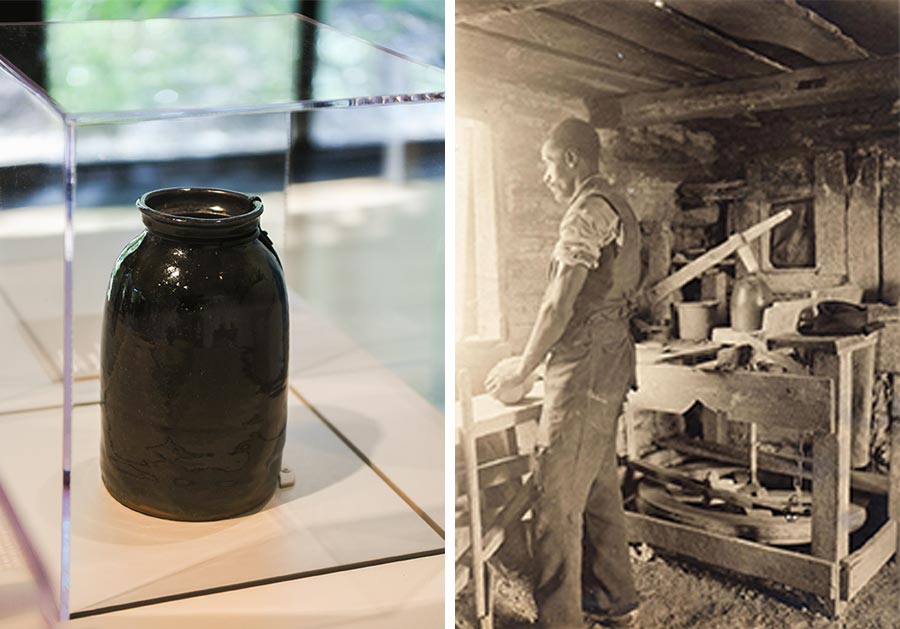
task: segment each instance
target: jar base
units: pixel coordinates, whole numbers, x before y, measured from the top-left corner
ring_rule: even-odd
[[[139,504],[128,499],[117,495],[111,490],[104,479],[102,479],[107,493],[120,504],[143,515],[174,521],[199,522],[218,521],[251,515],[259,511],[272,499],[277,489],[277,483],[273,485],[271,492],[261,501],[250,508],[235,512],[227,512],[219,514],[202,514],[194,516],[185,514],[177,514],[158,509],[151,506]]]

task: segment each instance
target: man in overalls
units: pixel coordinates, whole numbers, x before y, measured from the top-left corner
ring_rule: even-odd
[[[541,149],[545,183],[557,202],[567,205],[552,254],[549,283],[523,355],[500,362],[485,381],[489,391],[520,384],[548,356],[545,377],[545,396],[537,445],[544,449],[540,457],[539,496],[535,506],[535,591],[539,626],[549,629],[572,629],[585,627],[585,613],[590,624],[621,626],[632,624],[639,604],[630,565],[621,495],[618,481],[615,448],[617,420],[627,393],[635,384],[635,351],[629,324],[631,304],[640,279],[640,227],[629,204],[598,175],[599,141],[594,128],[579,119],[567,119],[555,127]]]

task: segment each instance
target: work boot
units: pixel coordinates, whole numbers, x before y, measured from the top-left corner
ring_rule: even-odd
[[[585,612],[585,623],[591,629],[598,629],[606,627],[625,628],[637,628],[638,608],[636,607],[625,612],[617,613],[589,612]]]

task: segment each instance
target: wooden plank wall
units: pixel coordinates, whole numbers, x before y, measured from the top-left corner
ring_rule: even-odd
[[[847,211],[847,268],[849,281],[863,289],[865,302],[878,301],[879,285],[879,200],[880,194],[879,155],[875,152],[870,152],[863,155],[858,162],[855,177],[848,190]]]
[[[818,266],[825,272],[842,275],[846,275],[846,191],[847,185],[846,178],[845,157],[842,151],[827,151],[814,156],[815,195],[814,216],[816,227],[816,257]]]
[[[869,146],[846,149],[813,146],[806,155],[770,153],[758,156],[747,163],[748,196],[732,206],[731,231],[743,229],[766,216],[771,203],[788,198],[807,196],[804,185],[786,185],[782,182],[791,179],[798,160],[809,162],[809,188],[814,200],[815,244],[817,268],[808,270],[769,270],[772,287],[777,292],[800,292],[840,285],[849,282],[863,289],[865,302],[895,305],[900,301],[900,249],[896,244],[900,239],[900,162],[873,141]],[[763,260],[764,244],[760,241],[752,247]]]
[[[896,305],[900,302],[900,243],[900,195],[900,164],[896,157],[886,155],[882,161],[881,186],[882,192],[880,214],[880,234],[881,254],[880,265],[881,287],[881,300],[887,304]]]

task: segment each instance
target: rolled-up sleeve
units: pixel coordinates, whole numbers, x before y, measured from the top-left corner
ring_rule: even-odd
[[[581,265],[594,270],[598,265],[602,249],[614,241],[621,246],[623,241],[623,235],[620,218],[603,197],[592,196],[568,210],[560,225],[559,236],[553,251],[553,258],[561,264],[572,266]]]

